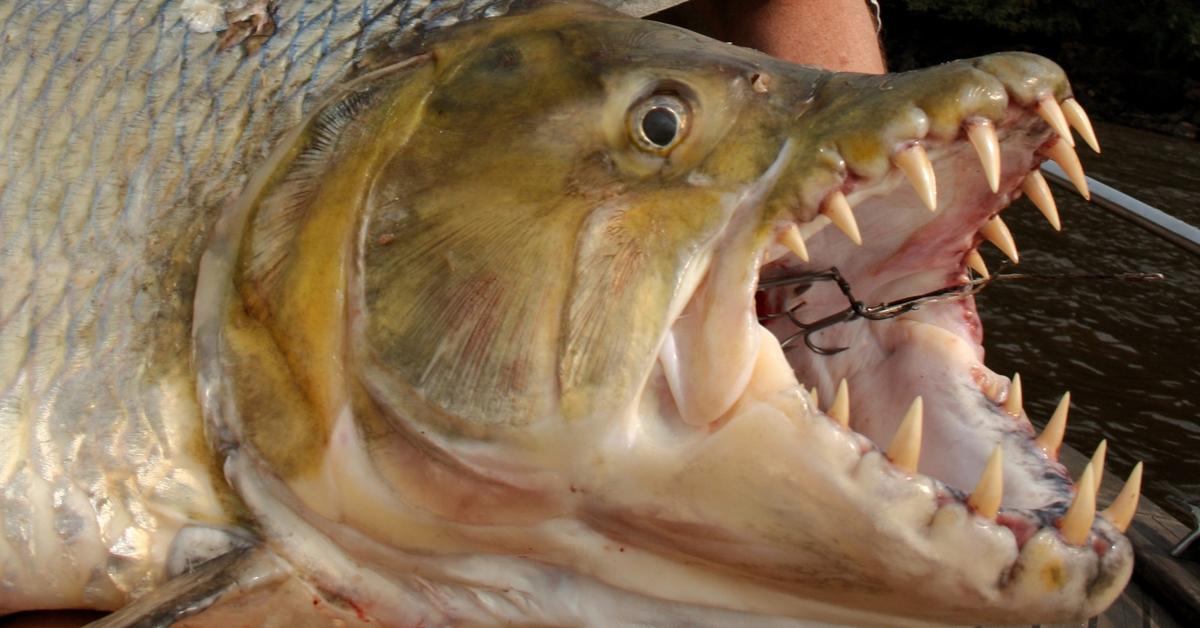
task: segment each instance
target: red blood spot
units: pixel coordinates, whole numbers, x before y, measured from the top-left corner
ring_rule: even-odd
[[[366,622],[370,622],[368,618],[362,607],[361,607],[352,600],[346,599],[347,603],[353,608],[359,620]]]

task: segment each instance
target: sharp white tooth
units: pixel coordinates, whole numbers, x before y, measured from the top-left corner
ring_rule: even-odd
[[[1073,98],[1068,98],[1061,103],[1063,112],[1067,122],[1075,129],[1093,151],[1097,153],[1101,152],[1096,136],[1089,118],[1081,105]]]
[[[1078,157],[1073,148],[1063,141],[1055,141],[1045,149],[1046,154],[1061,167],[1076,188],[1085,199],[1090,200],[1090,193],[1083,169]]]
[[[998,443],[987,462],[975,489],[971,493],[968,503],[977,513],[994,521],[1000,508],[1003,491],[1003,471],[1002,448]]]
[[[1019,373],[1013,376],[1004,405],[1005,410],[1010,414],[1016,416],[1020,416],[1023,411],[1023,396],[1020,376]]]
[[[1101,515],[1111,523],[1123,533],[1127,530],[1136,512],[1139,500],[1143,469],[1143,464],[1139,461],[1131,472],[1123,488],[1115,499]]]
[[[998,248],[1014,263],[1019,263],[1019,254],[1014,240],[1011,233],[1006,225],[999,216],[995,216],[982,226],[979,231],[982,236]]]
[[[990,274],[982,257],[979,253],[977,249],[973,249],[966,255],[966,264],[981,277],[986,279],[990,277]]]
[[[1037,112],[1062,139],[1069,145],[1073,147],[1075,144],[1065,117],[1063,111],[1054,97],[1050,96],[1040,100],[1037,108]]]
[[[785,246],[804,262],[809,262],[809,257],[808,252],[803,238],[797,225],[792,224],[781,234],[780,239]]]
[[[814,385],[809,392],[810,396],[812,400],[813,406],[819,408],[819,395],[818,388]]]
[[[979,157],[989,187],[994,194],[999,188],[1001,165],[1001,158],[997,133],[989,120],[984,122],[968,124],[967,129],[967,134]]]
[[[1100,488],[1103,481],[1107,446],[1106,440],[1102,440],[1095,450],[1090,462],[1095,472],[1094,478],[1095,482],[1095,490],[1098,494]]]
[[[916,473],[919,464],[923,426],[923,401],[919,395],[914,400],[893,437],[887,451],[888,458],[898,467],[910,474]]]
[[[848,428],[850,419],[848,385],[847,380],[843,378],[839,383],[836,391],[834,400],[829,410],[828,414],[836,420],[841,425]]]
[[[1056,231],[1061,231],[1061,223],[1055,202],[1048,184],[1040,171],[1034,170],[1023,180],[1022,189],[1025,194],[1046,218]]]
[[[1070,544],[1080,546],[1086,542],[1095,517],[1095,502],[1096,494],[1095,487],[1094,470],[1089,462],[1076,484],[1077,492],[1074,500],[1064,516],[1057,523],[1063,538]]]
[[[1036,442],[1048,456],[1056,458],[1064,436],[1070,404],[1070,393],[1068,392],[1063,395],[1050,420],[1046,425],[1042,433],[1036,438]]]
[[[893,161],[904,174],[917,193],[918,198],[924,203],[929,210],[936,211],[937,203],[937,196],[935,174],[933,166],[923,146],[918,143],[910,146],[894,155]]]
[[[822,205],[821,212],[825,216],[857,245],[862,245],[862,240],[859,229],[848,201],[843,193],[836,190],[830,194]]]

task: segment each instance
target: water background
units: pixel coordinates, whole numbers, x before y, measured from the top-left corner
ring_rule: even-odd
[[[1012,272],[1042,273],[1159,271],[1168,277],[1163,283],[1133,283],[1084,281],[993,284],[976,298],[985,329],[986,363],[1000,374],[1022,373],[1026,412],[1039,428],[1049,418],[1064,389],[1073,393],[1066,442],[1089,456],[1101,439],[1108,439],[1108,468],[1124,478],[1137,460],[1145,461],[1144,495],[1189,524],[1185,503],[1200,504],[1200,259],[1064,189],[1052,186],[1063,222],[1063,232],[1056,233],[1025,198],[1003,213],[1020,249],[1021,263]],[[1080,140],[1077,148],[1089,175],[1193,225],[1200,225],[1200,143],[1113,125],[1096,124],[1103,153],[1095,156]],[[980,250],[993,270],[1004,257],[987,243]]]

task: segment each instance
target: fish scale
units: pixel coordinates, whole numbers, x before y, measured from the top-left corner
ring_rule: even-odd
[[[64,604],[111,608],[158,583],[171,538],[186,523],[222,523],[231,520],[205,458],[188,364],[192,282],[199,251],[216,209],[241,188],[274,139],[298,123],[305,108],[345,75],[370,44],[388,36],[399,46],[421,32],[508,7],[494,0],[466,2],[288,2],[277,12],[278,32],[257,54],[218,50],[218,37],[189,31],[175,2],[30,0],[0,4],[0,132],[0,322],[0,510],[0,600],[20,606],[64,605],[52,592],[75,587],[81,594]],[[42,600],[13,599],[17,591],[47,591]]]

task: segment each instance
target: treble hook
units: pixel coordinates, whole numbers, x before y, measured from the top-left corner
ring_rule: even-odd
[[[891,302],[868,307],[855,298],[849,284],[835,266],[825,270],[765,280],[759,284],[758,291],[763,292],[780,287],[797,286],[796,294],[801,294],[818,281],[834,281],[847,300],[847,308],[818,320],[810,322],[800,320],[796,312],[807,303],[802,300],[784,312],[762,316],[758,320],[763,321],[786,317],[798,330],[780,343],[784,350],[791,349],[800,338],[808,348],[819,355],[829,356],[845,351],[848,347],[825,348],[816,344],[812,337],[815,333],[838,324],[861,318],[873,321],[890,319],[918,309],[924,304],[965,298],[977,294],[994,281],[1023,280],[1064,280],[1069,279],[1143,281],[1156,281],[1165,278],[1159,273],[1142,273],[1132,272],[1112,274],[1094,273],[1078,273],[1045,275],[996,273],[986,278],[980,278]]]
[[[768,315],[759,319],[764,320],[786,317],[798,330],[780,343],[782,349],[787,350],[798,340],[802,339],[805,345],[816,354],[827,356],[834,355],[848,349],[848,347],[825,348],[816,344],[812,338],[815,333],[838,324],[850,321],[863,315],[864,308],[862,303],[853,298],[848,282],[844,279],[835,266],[829,269],[769,280],[761,282],[758,289],[762,291],[787,286],[804,286],[803,292],[814,283],[820,281],[834,281],[850,303],[848,308],[816,321],[808,322],[800,320],[796,313],[807,302],[801,301],[781,314]]]
[[[827,348],[819,346],[813,341],[812,336],[817,332],[841,323],[849,321],[856,317],[855,311],[849,308],[813,322],[802,322],[793,313],[805,304],[801,303],[787,311],[786,316],[799,330],[780,343],[782,349],[787,350],[798,339],[802,338],[805,345],[812,351],[820,355],[828,356],[843,352],[850,347]]]

